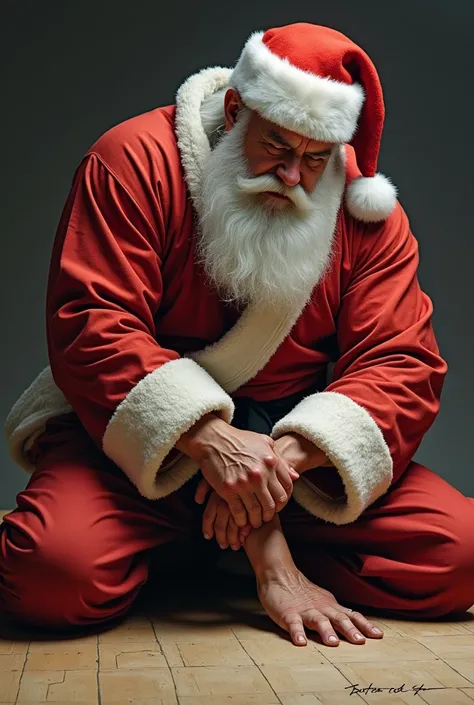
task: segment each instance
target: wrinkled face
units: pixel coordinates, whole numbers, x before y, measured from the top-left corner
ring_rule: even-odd
[[[278,307],[282,304],[298,307],[307,296],[326,267],[331,248],[332,230],[322,227],[321,219],[324,210],[321,192],[328,193],[335,177],[340,157],[339,150],[329,143],[316,142],[268,122],[242,104],[237,93],[231,89],[226,92],[224,108],[225,130],[213,147],[203,167],[200,188],[200,213],[196,253],[210,280],[226,301],[237,301],[240,305],[255,302]]]
[[[274,175],[283,192],[265,191],[259,195],[260,201],[270,208],[284,210],[292,207],[291,192],[299,185],[307,194],[311,194],[326,168],[334,143],[313,140],[281,127],[263,118],[253,110],[248,123],[243,148],[251,173],[256,177],[266,174]],[[238,112],[242,105],[242,101],[236,91],[230,88],[225,97],[225,104],[226,132],[234,126]],[[291,196],[284,196],[285,192]]]

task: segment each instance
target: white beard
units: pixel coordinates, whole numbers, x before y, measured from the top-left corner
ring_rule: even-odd
[[[272,173],[254,177],[250,171],[243,147],[244,139],[250,116],[249,109],[243,109],[231,131],[225,132],[205,163],[200,196],[200,221],[198,225],[197,254],[212,284],[219,292],[223,300],[245,305],[256,302],[271,306],[301,304],[301,298],[309,296],[328,263],[328,233],[321,233],[321,198],[318,199],[318,183],[310,195],[300,186],[289,188]],[[272,191],[288,196],[292,202],[286,209],[272,208],[261,200],[263,191]]]

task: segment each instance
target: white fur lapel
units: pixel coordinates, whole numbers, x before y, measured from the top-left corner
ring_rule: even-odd
[[[247,308],[232,329],[214,344],[187,356],[201,365],[227,392],[231,393],[251,379],[263,368],[290,332],[311,296],[312,291],[324,273],[324,269],[315,273],[314,283],[301,299],[298,306],[285,309],[267,308],[257,304]],[[200,210],[200,187],[202,170],[211,148],[200,117],[201,102],[216,91],[227,86],[232,70],[218,67],[206,69],[186,80],[177,93],[176,104],[176,133],[187,185],[198,214]],[[344,148],[335,151],[317,187],[320,201],[319,215],[321,243],[326,249],[326,266],[329,262],[336,223],[345,184]]]
[[[231,393],[253,378],[265,365],[288,335],[311,296],[313,286],[302,297],[298,305],[291,308],[276,310],[257,305],[247,308],[234,326],[216,343],[187,356],[200,365],[226,392]],[[188,188],[198,211],[202,167],[211,148],[201,122],[199,109],[204,98],[227,85],[230,74],[230,69],[215,68],[205,70],[187,80],[178,92],[177,99],[176,131]],[[56,385],[48,365],[21,396],[11,411],[6,423],[7,436],[11,455],[19,465],[30,473],[35,468],[28,460],[26,451],[36,436],[43,431],[46,420],[58,415],[74,411],[62,392]],[[335,227],[344,189],[345,177],[344,148],[335,151],[317,187],[320,200],[319,216],[321,241],[326,249],[325,264],[329,264]],[[325,273],[323,265],[320,272],[315,272],[314,287]],[[188,468],[180,476],[179,482],[184,482]],[[149,384],[151,375],[138,384]],[[131,404],[126,398],[121,404]]]
[[[200,211],[200,186],[203,167],[211,149],[208,138],[204,130],[200,116],[200,108],[204,99],[228,85],[232,69],[217,67],[205,69],[187,79],[178,90],[176,97],[176,106],[175,129],[187,186],[197,210]]]

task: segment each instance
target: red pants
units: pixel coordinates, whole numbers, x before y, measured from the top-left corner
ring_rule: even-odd
[[[193,501],[195,479],[161,501],[143,499],[116,465],[98,451],[72,413],[49,422],[46,432],[37,440],[31,452],[38,467],[25,490],[18,495],[18,508],[5,517],[0,533],[0,606],[5,612],[25,622],[59,628],[82,625],[99,625],[127,612],[147,579],[152,551],[158,545],[193,533],[199,537],[202,508]],[[430,618],[467,610],[474,602],[474,503],[425,467],[413,462],[400,481],[351,525],[337,526],[315,518],[291,500],[279,517],[297,565],[313,582],[333,592],[342,605],[381,611],[397,616]]]

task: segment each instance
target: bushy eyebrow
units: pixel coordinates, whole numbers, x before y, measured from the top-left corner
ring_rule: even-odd
[[[293,147],[288,143],[287,143],[281,135],[275,131],[271,130],[265,134],[270,139],[276,142],[281,145],[291,149]],[[321,156],[321,157],[330,155],[332,150],[331,149],[327,149],[319,152],[308,152],[306,153],[312,156]]]

